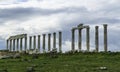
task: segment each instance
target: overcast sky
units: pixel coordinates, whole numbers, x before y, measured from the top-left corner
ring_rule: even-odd
[[[9,36],[19,34],[27,33],[29,37],[31,35],[36,35],[45,33],[46,34],[55,32],[62,31],[63,35],[63,46],[64,50],[69,50],[71,46],[71,28],[76,26],[81,23],[83,23],[86,25],[90,25],[91,46],[91,49],[94,49],[94,28],[97,24],[100,28],[99,27],[100,37],[100,50],[103,50],[103,24],[108,24],[108,44],[109,50],[114,51],[120,51],[120,8],[120,0],[0,0],[0,49],[5,49],[5,41]],[[83,49],[86,49],[85,44],[85,30],[83,30]],[[77,48],[77,30],[76,32],[76,50]]]

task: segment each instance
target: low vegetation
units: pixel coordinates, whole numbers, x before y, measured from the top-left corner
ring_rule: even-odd
[[[99,53],[91,52],[79,53],[77,52],[73,54],[71,53],[61,54],[57,54],[57,57],[53,57],[49,54],[32,55],[21,55],[21,57],[20,58],[4,59],[0,59],[0,72],[120,72],[120,54],[119,52],[113,53],[110,52],[106,53],[103,52]]]

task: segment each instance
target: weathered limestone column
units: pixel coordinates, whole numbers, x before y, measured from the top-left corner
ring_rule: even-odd
[[[89,51],[90,47],[90,33],[89,35],[90,30],[89,32],[90,27],[88,26],[87,25],[86,31],[87,35],[86,33],[86,43],[87,51]]]
[[[107,24],[103,24],[104,30],[104,51],[107,52]]]
[[[71,47],[72,45],[72,50],[74,53],[75,49],[75,29],[70,30],[72,31],[72,42]]]
[[[59,52],[62,53],[62,33],[63,32],[59,31]]]
[[[9,40],[7,38],[6,43],[6,49],[9,50],[8,46],[9,44]]]
[[[24,38],[20,38],[20,51],[22,51],[22,39]]]
[[[80,52],[82,48],[82,28],[79,28],[78,31],[78,46]],[[79,24],[78,27],[82,27],[83,25],[84,24]]]
[[[40,53],[40,35],[38,35],[38,49]]]
[[[25,37],[25,51],[27,51],[27,37]]]
[[[34,49],[36,49],[36,36],[34,36],[34,43],[33,46],[34,44]]]
[[[10,39],[10,51],[12,51],[12,39]]]
[[[16,44],[17,48],[16,46],[18,52],[19,50],[19,39],[17,39],[17,46]]]
[[[100,26],[95,26],[95,44],[96,52],[100,51],[99,50],[99,29],[98,31],[99,27]]]
[[[53,36],[53,48],[56,48],[56,33],[54,31]]]
[[[47,52],[45,50],[45,38],[46,34],[43,34],[43,53]]]
[[[50,53],[51,47],[51,34],[48,34],[48,50]]]
[[[32,49],[32,36],[30,36],[29,39],[29,50]]]
[[[13,51],[15,51],[15,39],[13,39]]]

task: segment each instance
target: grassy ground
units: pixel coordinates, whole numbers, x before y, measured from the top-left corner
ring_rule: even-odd
[[[8,71],[9,72],[26,72],[26,68],[31,66],[35,65],[37,66],[33,68],[35,68],[35,72],[120,72],[120,53],[78,53],[74,54],[66,54],[58,55],[58,58],[51,58],[47,55],[39,55],[39,58],[37,59],[32,59],[32,56],[28,55],[23,55],[21,59],[1,59],[0,62],[0,69],[7,69]],[[100,70],[99,67],[107,67],[107,70]]]

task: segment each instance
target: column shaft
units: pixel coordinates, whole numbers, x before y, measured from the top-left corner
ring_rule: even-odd
[[[20,51],[22,51],[22,38],[20,38]]]
[[[43,53],[45,53],[45,36],[47,35],[43,34]]]
[[[73,53],[75,50],[75,35],[74,37],[75,33],[75,31],[76,30],[72,29],[72,46],[71,44]]]
[[[59,52],[62,53],[62,32],[59,32]]]
[[[79,34],[78,39],[78,46],[80,52],[82,48],[82,29],[78,29],[78,36]]]
[[[86,43],[87,51],[89,51],[90,47],[90,39],[89,28],[90,30],[89,25],[86,29],[86,34],[87,32],[86,37]]]
[[[102,25],[104,26],[104,49],[106,53],[107,51],[107,24]]]
[[[38,49],[40,53],[40,35],[38,35]]]
[[[19,39],[17,39],[17,46],[16,44],[17,48],[16,46],[18,52],[19,50]]]
[[[15,39],[13,39],[13,51],[15,51]]]
[[[56,48],[56,33],[53,33],[53,48]]]
[[[51,49],[51,34],[48,34],[48,51],[52,50]]]
[[[34,44],[34,49],[36,49],[36,36],[34,36],[34,43],[33,46]]]
[[[100,27],[96,26],[95,29],[95,44],[96,52],[100,51],[99,50],[99,32],[98,28]]]
[[[12,38],[10,41],[10,51],[12,51]]]
[[[25,51],[27,51],[27,37],[25,37]]]
[[[32,36],[30,36],[29,39],[29,49],[32,49]]]
[[[6,42],[7,40],[6,45],[6,49],[9,50],[8,46],[9,44],[9,40],[7,38]]]

